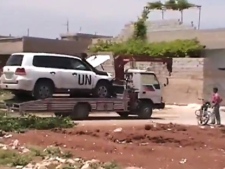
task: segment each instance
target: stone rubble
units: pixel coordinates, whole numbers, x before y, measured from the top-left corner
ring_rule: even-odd
[[[16,169],[49,169],[47,168],[63,169],[68,168],[73,169],[71,168],[78,169],[105,169],[104,166],[105,163],[103,163],[96,159],[94,159],[86,161],[80,158],[63,158],[58,156],[54,156],[52,153],[52,155],[48,155],[41,161],[35,163],[33,162],[30,163],[25,166],[16,166]],[[15,150],[19,152],[20,153],[28,153],[32,150],[30,150],[24,146],[21,146],[19,140],[14,140],[14,141],[7,145],[5,144],[1,144],[0,142],[0,149],[5,150]],[[48,151],[49,148],[58,148],[53,146],[48,146],[47,148],[42,151],[44,152]],[[141,169],[143,168],[133,167],[128,167],[124,169]],[[60,148],[60,154],[64,154],[63,153]]]

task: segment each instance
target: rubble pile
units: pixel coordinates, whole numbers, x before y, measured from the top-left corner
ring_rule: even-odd
[[[15,140],[9,144],[0,144],[0,150],[3,151],[8,152],[10,151],[17,152],[19,157],[23,157],[27,160],[22,159],[22,158],[17,162],[11,162],[14,164],[7,164],[8,166],[10,165],[15,167],[18,169],[72,169],[118,169],[122,168],[117,165],[117,164],[112,162],[104,163],[96,159],[94,159],[86,161],[84,159],[80,158],[73,158],[73,156],[70,152],[66,152],[62,151],[63,150],[58,147],[53,146],[49,146],[45,149],[39,149],[31,147],[26,147],[20,144],[19,140]],[[140,168],[132,167],[128,167],[125,169],[138,169]],[[26,157],[30,159],[26,159],[26,158]]]

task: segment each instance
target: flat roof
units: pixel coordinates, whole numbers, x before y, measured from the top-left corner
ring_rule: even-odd
[[[63,54],[51,53],[36,52],[19,52],[17,53],[13,53],[13,55],[21,55],[25,54],[34,55],[41,55],[56,56],[68,57],[73,58],[80,58],[77,56]]]

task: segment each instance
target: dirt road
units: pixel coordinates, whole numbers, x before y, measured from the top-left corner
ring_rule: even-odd
[[[126,125],[133,125],[146,124],[154,122],[159,123],[172,123],[190,125],[197,125],[196,117],[195,116],[194,111],[198,109],[198,105],[194,105],[192,106],[167,106],[167,108],[163,110],[154,110],[153,114],[152,119],[148,120],[140,120],[136,118],[134,116],[127,119],[123,119],[119,117],[116,113],[112,112],[113,113],[99,113],[91,114],[89,119],[84,121],[78,121],[76,122],[82,125],[111,125],[115,126]],[[225,124],[225,112],[221,111],[221,115],[222,123],[224,122]]]
[[[125,119],[121,118],[118,114],[114,112],[106,113],[101,113],[95,112],[97,113],[92,113],[89,115],[89,119],[82,121],[75,121],[75,122],[80,124],[81,125],[86,125],[90,126],[94,125],[101,126],[99,125],[115,126],[119,125],[118,126],[122,125],[124,126],[129,125],[133,125],[146,124],[154,122],[159,123],[165,123],[163,124],[169,123],[173,123],[187,125],[197,125],[197,122],[195,114],[195,110],[196,110],[201,106],[199,105],[179,106],[172,106],[168,105],[164,110],[154,110],[153,114],[151,119],[145,120],[141,120],[133,116],[130,117]],[[221,118],[222,124],[225,124],[225,112],[223,107],[221,110]],[[54,116],[53,113],[37,113],[39,114],[35,114],[43,117]],[[9,113],[14,116],[18,116],[18,113]]]

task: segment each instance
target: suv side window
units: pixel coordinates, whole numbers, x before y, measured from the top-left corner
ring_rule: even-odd
[[[91,70],[87,65],[80,60],[73,58],[68,58],[69,63],[68,66],[69,66],[68,69],[78,70],[89,71]]]
[[[33,59],[33,66],[38,67],[49,68],[66,69],[67,69],[67,68],[69,64],[69,63],[68,59],[64,57],[52,56],[46,56],[40,55],[42,56],[35,55]]]

